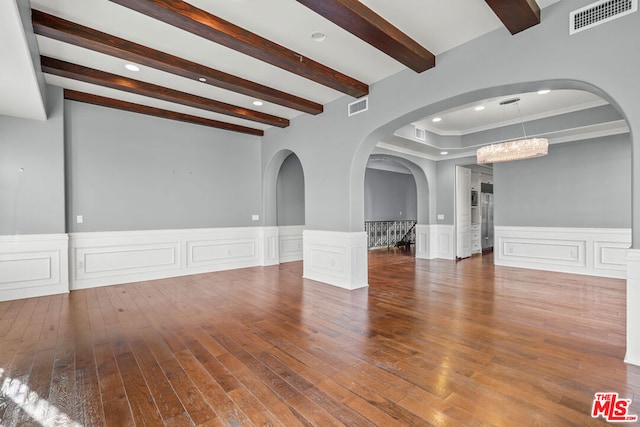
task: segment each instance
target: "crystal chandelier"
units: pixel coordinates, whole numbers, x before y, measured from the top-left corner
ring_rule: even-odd
[[[528,159],[544,156],[548,154],[548,138],[527,138],[518,103],[521,98],[514,98],[500,102],[500,105],[506,105],[515,103],[518,108],[518,112],[522,126],[524,137],[523,139],[515,140],[483,146],[477,150],[477,164],[483,164],[494,163]]]
[[[482,147],[477,150],[477,163],[482,164],[502,162],[527,159],[544,156],[548,154],[548,138],[527,138],[529,139],[514,140],[490,145]]]

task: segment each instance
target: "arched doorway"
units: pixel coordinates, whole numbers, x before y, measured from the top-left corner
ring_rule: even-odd
[[[386,237],[388,243],[390,236],[385,236],[385,231],[377,232],[376,227],[385,227],[385,221],[409,221],[414,223],[410,226],[402,222],[393,225],[394,229],[399,227],[401,232],[411,232],[411,242],[414,246],[416,256],[424,258],[424,242],[420,240],[420,233],[429,222],[429,210],[431,194],[428,175],[433,172],[428,165],[421,166],[408,159],[379,150],[373,154],[369,158],[365,175],[364,190],[365,215],[365,231],[374,233],[373,246],[371,236],[368,237],[370,247],[379,246]],[[406,237],[397,235],[398,231],[394,230],[390,234],[397,239]],[[382,225],[369,223],[366,221],[383,221]],[[378,184],[383,188],[375,188]]]
[[[599,40],[596,33],[577,38],[566,34],[566,16],[572,6],[560,1],[539,25],[518,36],[506,37],[497,32],[446,54],[435,68],[419,75],[403,72],[378,83],[369,96],[368,113],[340,119],[341,112],[350,100],[341,100],[331,105],[331,114],[317,117],[311,126],[291,132],[283,131],[270,132],[266,137],[264,164],[280,149],[296,147],[307,166],[307,227],[317,233],[325,247],[343,246],[360,254],[360,242],[350,243],[362,233],[364,217],[364,178],[368,157],[382,139],[393,135],[396,130],[426,116],[464,104],[493,97],[540,90],[543,84],[549,89],[579,89],[599,94],[625,117],[631,129],[632,144],[637,145],[635,135],[640,127],[640,105],[638,101],[638,85],[632,85],[637,58],[629,59],[628,51],[633,51],[632,29],[637,21],[627,20],[625,25],[609,27],[610,35],[623,43],[619,49],[602,49],[600,61],[592,61],[593,44]],[[436,210],[431,215],[438,228],[443,235],[448,227],[453,233],[453,225],[447,223],[454,214],[453,191],[454,181],[448,171],[450,164],[437,167],[438,181]],[[638,305],[640,298],[637,274],[629,282],[629,299],[636,310],[629,310],[629,318],[640,324]],[[628,334],[635,339],[630,347],[631,359],[640,360],[640,336],[635,322],[629,322]],[[322,273],[309,276],[328,283],[341,285],[342,281],[328,277],[334,266],[328,262],[317,266]],[[633,224],[637,226],[640,216],[640,186],[633,185]],[[347,251],[349,264],[366,273],[366,260]],[[351,286],[356,280],[345,267],[342,276]],[[640,161],[640,150],[632,150],[632,162],[635,168]],[[636,249],[630,262],[637,268],[640,258]],[[636,244],[640,237],[640,227],[633,227]],[[326,179],[326,167],[331,167],[330,179]],[[366,282],[363,274],[358,277],[358,284]],[[325,209],[326,205],[332,208],[328,215]],[[298,144],[303,137],[307,144]]]
[[[369,155],[383,149],[389,152],[389,147],[395,144],[396,152],[390,153],[405,158],[414,158],[412,148],[401,141],[407,142],[404,134],[413,134],[415,123],[426,118],[436,117],[439,113],[465,106],[470,108],[489,99],[497,100],[517,94],[537,93],[540,87],[550,88],[554,91],[570,91],[587,93],[603,102],[597,106],[570,113],[564,112],[562,117],[554,120],[570,125],[583,121],[582,126],[587,129],[594,124],[605,124],[604,128],[620,122],[625,129],[620,132],[629,135],[626,118],[614,101],[599,89],[585,83],[572,81],[545,81],[515,84],[483,89],[460,95],[415,110],[389,122],[372,132],[364,139],[354,157],[351,170],[352,177],[351,226],[355,228],[355,219],[361,214],[364,221],[364,199],[357,192],[363,180]],[[427,136],[427,143],[433,143],[432,151],[422,156],[421,163],[437,163],[437,179],[432,182],[437,182],[437,205],[434,200],[433,206],[437,206],[424,224],[430,224],[427,240],[430,244],[428,257],[456,259],[455,165],[476,164],[475,151],[476,146],[500,141],[499,136],[503,131],[505,140],[515,132],[522,137],[522,127],[520,123],[511,123],[506,128],[492,131],[484,129],[470,135],[458,134],[451,137],[436,135],[432,141]],[[562,129],[551,132],[558,143],[609,135],[596,132],[583,135],[569,136],[570,129]],[[552,117],[539,117],[533,121],[533,132],[544,132],[538,128],[544,120],[554,121]],[[630,213],[627,207],[625,219],[616,226],[630,228]],[[560,185],[567,185],[571,179],[557,175],[558,184],[553,186],[554,191]],[[630,164],[623,168],[627,172],[626,181],[630,183]],[[510,173],[509,183],[514,184],[518,182]],[[442,159],[438,156],[449,152],[449,158]],[[619,259],[620,268],[624,270],[624,261]],[[498,218],[504,218],[501,212],[497,212]],[[626,146],[631,146],[630,135]],[[539,206],[526,212],[535,212]],[[549,175],[543,171],[539,171],[545,177]]]
[[[574,82],[539,82],[484,90],[454,97],[465,105],[483,102],[485,94],[507,98],[521,92],[524,87],[531,92],[543,85],[559,90],[566,88],[594,93],[604,102],[600,105],[570,112],[555,120],[576,124],[592,112],[594,122],[581,124],[595,127],[599,120],[608,115],[613,116],[607,126],[613,128],[616,122],[622,123],[623,130],[609,133],[586,132],[573,138],[566,129],[555,130],[549,138],[553,140],[547,157],[495,165],[494,177],[496,182],[496,225],[502,227],[501,234],[496,234],[496,243],[500,246],[494,255],[501,265],[625,278],[628,259],[625,252],[631,245],[632,205],[632,193],[631,148],[633,140],[629,122],[614,101],[604,93],[588,85]],[[398,136],[398,130],[417,121],[416,114],[412,112],[379,128],[367,137],[356,154],[351,171],[353,192],[366,172],[367,155],[381,148],[380,141],[386,142]],[[476,163],[474,154],[438,162],[436,188],[438,194],[437,215],[446,221],[455,218],[455,170],[457,166]],[[451,232],[450,239],[436,239],[441,246],[447,245],[453,248],[448,253],[455,254],[456,223],[436,224],[439,233],[449,226]],[[424,117],[435,116],[441,108],[454,109],[450,100],[436,108],[432,105],[415,111],[429,111]],[[442,151],[469,148],[463,144],[442,146]],[[541,125],[541,119],[554,120],[550,117],[529,120],[534,128]],[[629,309],[633,300],[628,298],[627,304],[628,318],[638,319]],[[628,322],[628,338],[637,328]],[[352,201],[353,213],[356,206],[361,204],[356,195]],[[634,353],[631,348],[626,359],[631,360]],[[408,151],[406,145],[401,149]]]

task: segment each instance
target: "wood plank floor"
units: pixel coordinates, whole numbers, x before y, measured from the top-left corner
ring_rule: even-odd
[[[614,392],[633,401],[629,413],[640,414],[640,367],[625,365],[625,281],[492,266],[492,256],[479,256],[459,262],[417,260],[398,250],[370,252],[369,288],[350,292],[301,278],[302,262],[76,291],[70,294],[0,303],[0,425],[173,426],[312,426],[492,426],[586,426],[607,424],[604,419],[589,416],[595,392]]]

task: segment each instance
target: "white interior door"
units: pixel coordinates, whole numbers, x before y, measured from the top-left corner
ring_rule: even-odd
[[[460,166],[456,166],[456,256],[459,258],[471,257],[471,170]]]

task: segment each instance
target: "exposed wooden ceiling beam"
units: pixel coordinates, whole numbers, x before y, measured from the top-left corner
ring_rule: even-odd
[[[143,105],[115,99],[77,91],[65,89],[64,94],[65,99],[81,102],[138,113],[158,117],[217,128],[225,130],[259,136],[263,136],[264,132],[261,130],[200,117],[176,112]]]
[[[255,98],[315,115],[323,111],[322,105],[233,75],[135,43],[51,15],[37,10],[32,10],[32,20],[35,33],[44,36],[116,57],[194,80],[205,78],[205,83]]]
[[[435,58],[433,54],[358,0],[297,0],[297,1],[381,51],[415,71],[419,73],[435,66]]]
[[[237,51],[344,93],[357,97],[365,96],[368,92],[368,85],[317,62],[300,54],[222,19],[181,0],[109,0],[161,21]]]
[[[140,81],[48,57],[41,57],[42,71],[47,73],[137,94],[176,103],[266,124],[279,127],[286,127],[290,124],[288,119],[267,114],[198,96],[149,83]]]
[[[535,0],[485,0],[490,7],[512,35],[527,29],[540,23],[540,10],[538,5]]]

